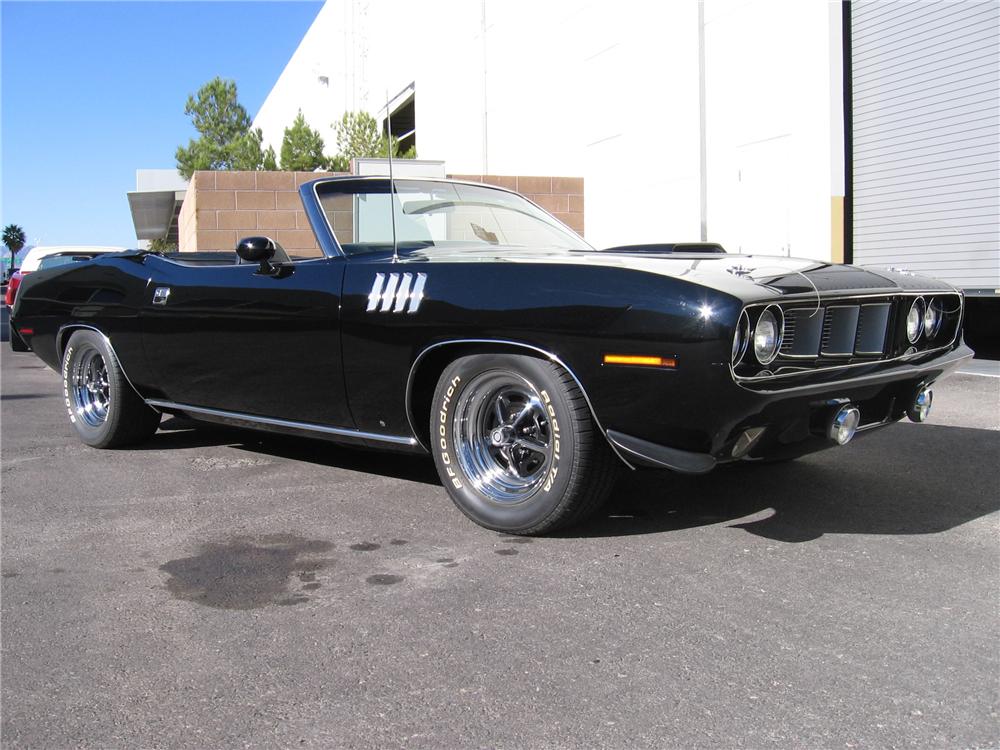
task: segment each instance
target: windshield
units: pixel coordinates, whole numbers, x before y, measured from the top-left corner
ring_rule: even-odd
[[[392,250],[394,218],[399,251],[436,246],[457,248],[490,246],[582,250],[592,249],[585,241],[543,210],[517,194],[484,186],[424,180],[394,180],[396,194],[391,217],[388,179],[333,180],[319,185],[317,191],[326,217],[340,245],[347,255]]]

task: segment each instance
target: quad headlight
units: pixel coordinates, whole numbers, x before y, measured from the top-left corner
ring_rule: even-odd
[[[750,332],[749,317],[747,311],[743,310],[739,319],[734,336],[732,344],[732,363],[734,367],[741,362],[746,351],[750,337]]]
[[[925,309],[923,299],[918,297],[913,301],[907,315],[906,322],[906,332],[908,340],[911,344],[916,343],[924,329],[925,319]]]
[[[767,365],[777,356],[781,341],[783,325],[783,317],[779,308],[772,305],[764,310],[758,319],[754,332],[753,340],[754,354],[760,364]]]
[[[924,334],[928,340],[934,338],[940,329],[942,318],[941,311],[938,305],[936,305],[934,299],[930,299],[927,303],[923,316],[923,328]]]

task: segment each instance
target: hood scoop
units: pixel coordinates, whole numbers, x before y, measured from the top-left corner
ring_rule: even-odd
[[[720,244],[703,242],[692,242],[688,243],[658,243],[625,245],[606,248],[601,252],[629,254],[681,254],[712,255],[727,254],[727,252]]]
[[[812,268],[808,268],[799,273],[789,273],[776,269],[763,266],[751,272],[752,280],[787,293],[801,293],[815,290],[821,292],[849,289],[857,290],[893,288],[897,286],[892,279],[857,267],[822,264],[817,264]]]

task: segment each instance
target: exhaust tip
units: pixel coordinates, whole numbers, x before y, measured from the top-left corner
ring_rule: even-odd
[[[917,423],[924,422],[927,418],[931,410],[933,399],[933,392],[930,387],[925,386],[918,391],[912,403],[907,410],[907,415],[910,420]]]
[[[828,426],[827,435],[834,442],[839,445],[846,445],[855,436],[860,420],[860,413],[857,407],[850,405],[844,405],[832,417]]]

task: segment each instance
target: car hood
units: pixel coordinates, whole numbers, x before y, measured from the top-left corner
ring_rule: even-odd
[[[545,250],[502,246],[475,246],[460,248],[430,247],[407,253],[405,261],[424,262],[482,262],[563,264],[626,269],[681,279],[726,293],[747,301],[777,298],[794,294],[826,294],[854,292],[868,294],[893,293],[901,291],[954,291],[953,287],[938,280],[903,271],[819,262],[811,259],[760,255],[599,251],[588,252],[562,249]]]

